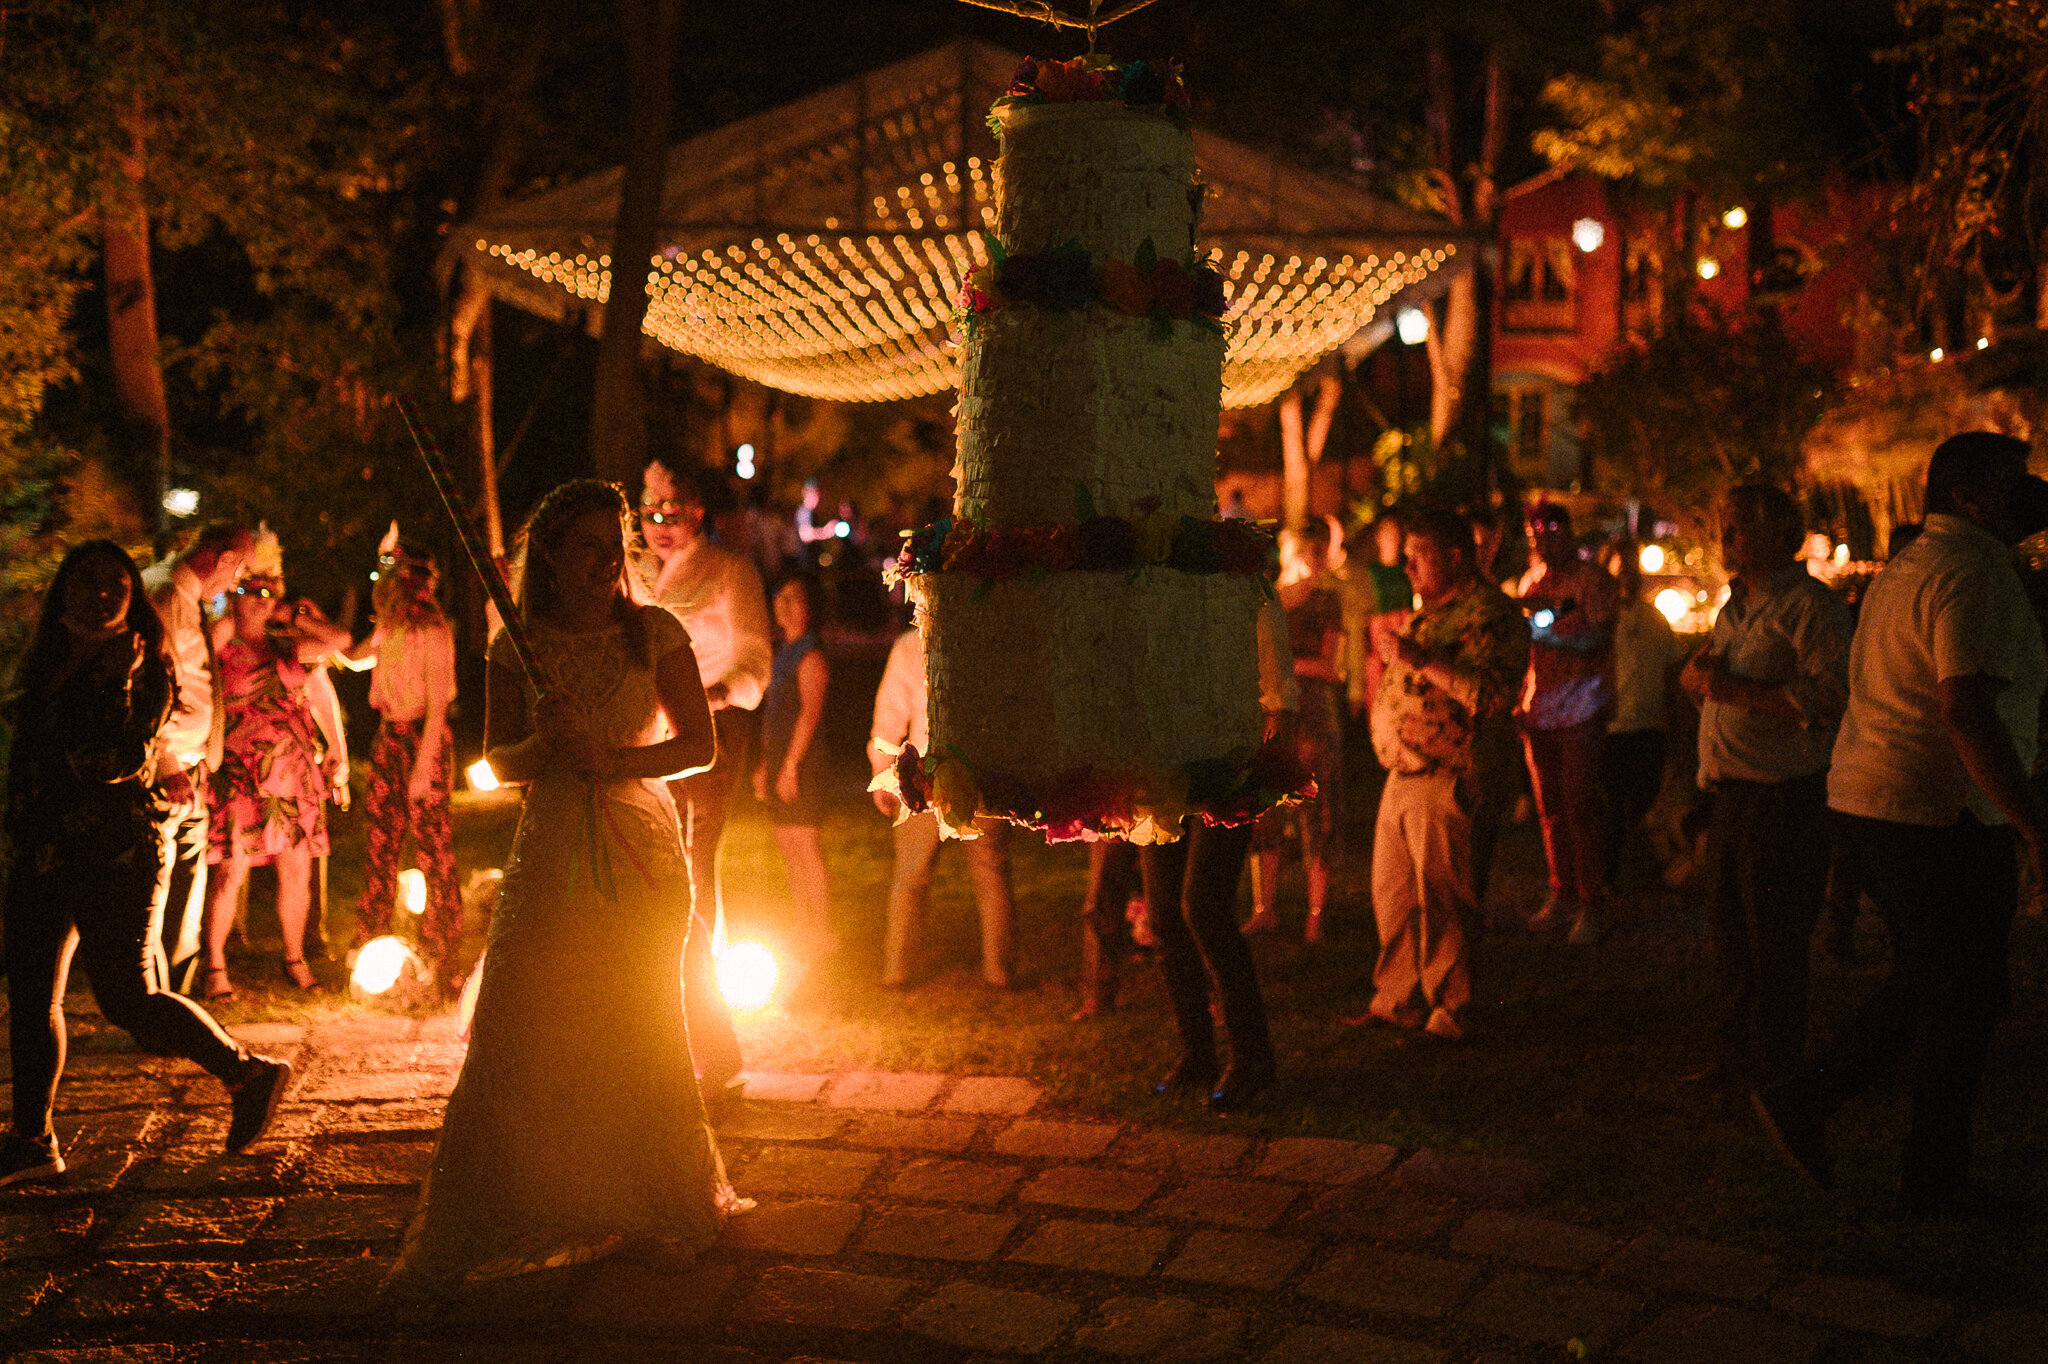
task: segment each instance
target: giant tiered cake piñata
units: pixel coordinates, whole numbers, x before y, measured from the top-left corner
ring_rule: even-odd
[[[1224,351],[1222,282],[1194,254],[1200,192],[1179,77],[1166,65],[1089,57],[1068,63],[1027,61],[990,118],[1002,144],[992,259],[963,289],[965,348],[953,515],[911,534],[895,568],[917,601],[929,668],[931,754],[904,753],[892,775],[912,810],[934,805],[947,832],[969,834],[975,813],[998,816],[1066,838],[1104,834],[1148,841],[1178,837],[1184,815],[1234,823],[1249,819],[1291,785],[1287,763],[1262,752],[1256,624],[1273,552],[1270,536],[1242,522],[1218,520],[1214,468]]]

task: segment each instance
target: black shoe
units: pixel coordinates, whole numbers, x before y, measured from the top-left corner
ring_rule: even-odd
[[[287,1090],[292,1072],[290,1063],[256,1056],[251,1062],[243,1080],[230,1088],[232,1115],[224,1149],[228,1154],[239,1152],[254,1142],[269,1125]]]
[[[1153,1087],[1156,1094],[1171,1096],[1199,1093],[1206,1094],[1218,1084],[1219,1069],[1213,1060],[1201,1060],[1184,1056],[1177,1066]]]
[[[38,1139],[11,1133],[0,1144],[0,1188],[16,1183],[53,1177],[62,1174],[66,1167],[58,1148],[54,1134]]]
[[[1752,1106],[1767,1136],[1786,1163],[1819,1189],[1828,1190],[1833,1184],[1832,1165],[1827,1149],[1825,1116],[1810,1106],[1799,1103],[1787,1085],[1779,1084],[1764,1090],[1751,1090]]]
[[[1208,1096],[1207,1105],[1210,1111],[1218,1113],[1238,1113],[1248,1111],[1263,1094],[1272,1087],[1276,1079],[1276,1068],[1270,1060],[1253,1066],[1234,1062],[1218,1087]]]

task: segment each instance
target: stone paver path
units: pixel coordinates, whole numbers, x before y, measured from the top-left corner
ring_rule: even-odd
[[[1311,1361],[1320,1364],[1449,1364],[1599,1357],[1672,1364],[1821,1364],[1865,1360],[2048,1361],[2048,1312],[1974,1312],[1872,1281],[1793,1273],[1747,1248],[1549,1220],[1529,1209],[1544,1172],[1525,1162],[1307,1138],[1198,1134],[1048,1113],[1027,1078],[868,1073],[751,1076],[751,1100],[720,1129],[736,1184],[760,1203],[689,1271],[616,1260],[494,1284],[430,1319],[399,1320],[378,1301],[463,1053],[446,1020],[394,1019],[238,1028],[248,1042],[293,1059],[300,1072],[273,1135],[236,1158],[216,1156],[226,1118],[218,1087],[186,1065],[87,1047],[74,1054],[58,1124],[73,1169],[63,1180],[0,1191],[0,1356],[20,1361],[591,1361],[934,1361],[984,1358]]]

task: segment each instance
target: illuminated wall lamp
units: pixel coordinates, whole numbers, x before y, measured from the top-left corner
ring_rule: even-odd
[[[1591,254],[1599,250],[1605,239],[1605,226],[1599,221],[1592,218],[1580,218],[1574,222],[1571,231],[1571,239],[1578,250],[1586,254]]]

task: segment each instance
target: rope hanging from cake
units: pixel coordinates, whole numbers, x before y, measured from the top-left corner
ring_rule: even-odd
[[[1097,31],[1150,5],[1155,0],[1131,0],[1106,14],[1100,13],[1102,0],[1089,0],[1089,15],[1085,18],[1068,14],[1058,9],[1048,0],[963,0],[966,4],[1007,13],[1060,28],[1080,29],[1086,33],[1090,52],[1095,50]]]

